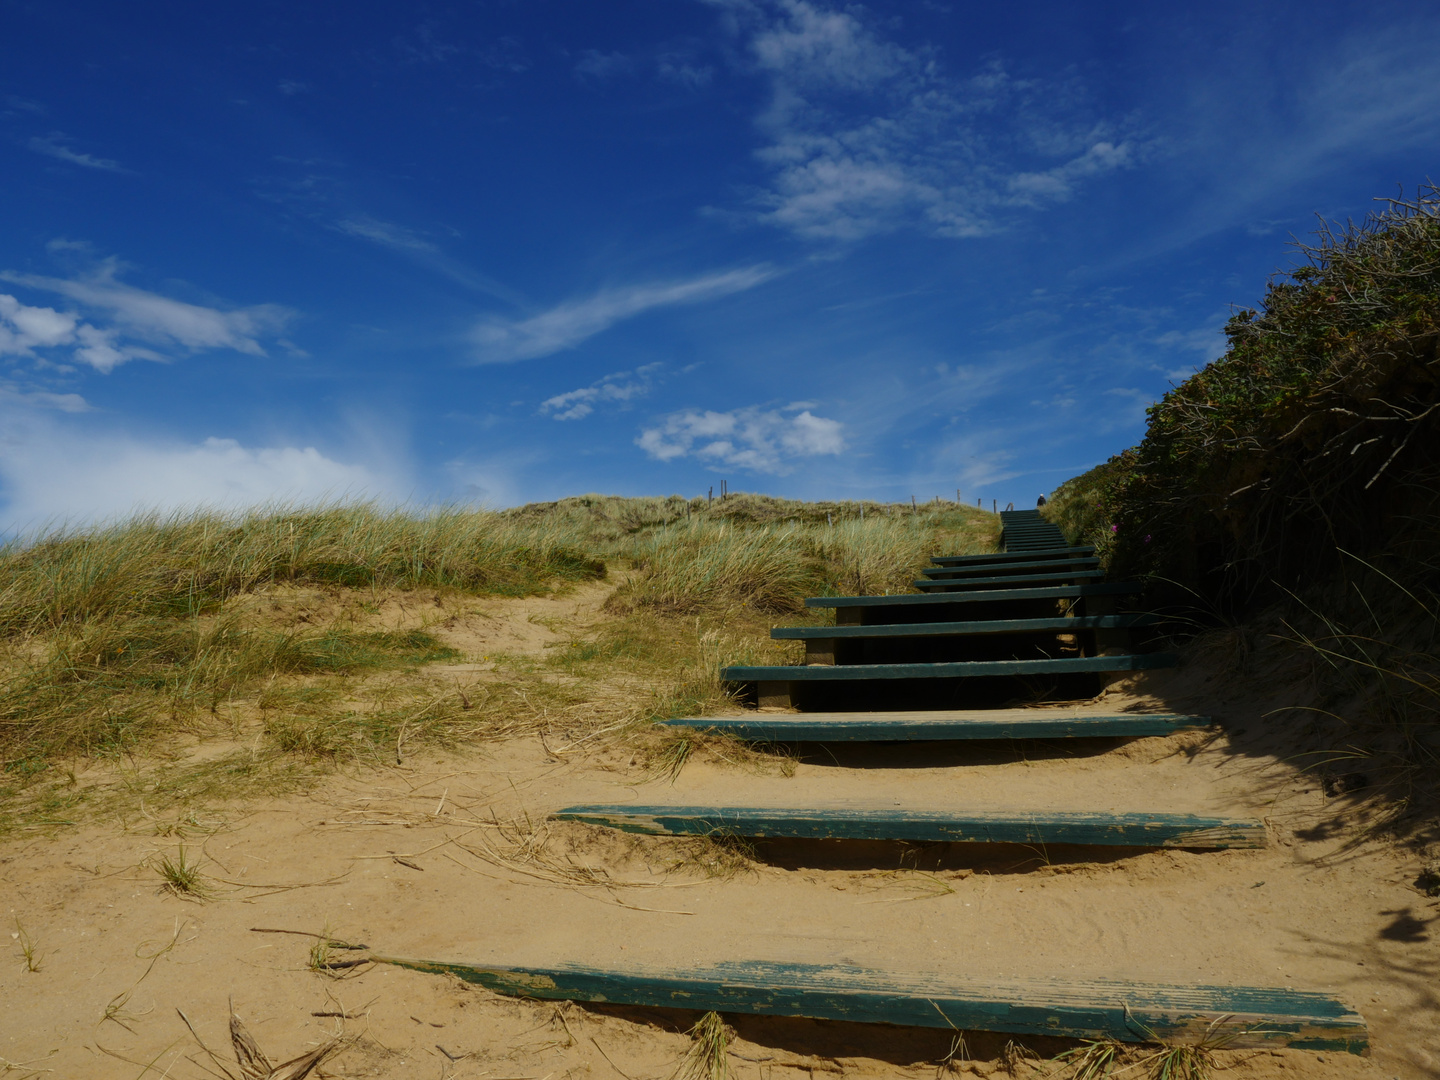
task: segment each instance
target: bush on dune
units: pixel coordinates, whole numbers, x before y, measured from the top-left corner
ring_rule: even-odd
[[[1391,200],[1360,224],[1322,228],[1315,243],[1297,245],[1307,262],[1272,282],[1259,309],[1238,312],[1225,328],[1229,346],[1224,356],[1175,388],[1149,410],[1148,430],[1141,444],[1060,488],[1048,514],[1073,536],[1101,544],[1117,573],[1149,573],[1175,582],[1233,610],[1276,595],[1273,585],[1294,588],[1341,570],[1346,552],[1367,557],[1405,551],[1428,559],[1440,513],[1434,450],[1440,431],[1440,194],[1427,186],[1413,201]]]

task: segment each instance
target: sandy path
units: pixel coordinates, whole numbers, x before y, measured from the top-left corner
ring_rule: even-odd
[[[751,959],[841,963],[1003,978],[1033,975],[1287,986],[1334,993],[1367,1017],[1375,1044],[1371,1058],[1292,1051],[1231,1056],[1235,1076],[1404,1077],[1440,1076],[1440,904],[1413,888],[1413,859],[1375,840],[1348,847],[1359,813],[1258,745],[1186,734],[1083,752],[937,748],[937,762],[893,761],[878,769],[807,759],[789,780],[696,761],[674,784],[650,779],[623,753],[555,755],[531,738],[410,760],[405,767],[332,777],[311,794],[216,810],[197,827],[155,821],[128,830],[95,826],[8,845],[0,856],[0,907],[37,942],[41,970],[27,972],[15,939],[0,970],[0,1058],[68,1077],[122,1077],[203,1075],[179,1008],[212,1047],[224,1047],[228,999],[275,1058],[294,1056],[335,1030],[364,1037],[326,1067],[333,1075],[655,1080],[673,1073],[688,1019],[645,1010],[565,1008],[503,999],[444,979],[386,967],[358,967],[339,980],[307,969],[311,938],[252,928],[327,932],[384,952],[440,959],[640,965]],[[1039,866],[1010,851],[980,851],[924,873],[901,867],[901,848],[817,844],[781,852],[730,879],[706,878],[681,843],[565,824],[543,827],[544,814],[570,802],[717,801],[802,805],[828,803],[1139,808],[1265,816],[1273,843],[1259,851],[1161,852]],[[932,1077],[949,1041],[941,1034],[804,1021],[738,1020],[737,1077],[780,1080],[790,1067],[860,1076]],[[202,904],[161,891],[155,864],[182,844],[201,860],[216,895]],[[1210,700],[1208,710],[1242,731],[1264,708]],[[1197,675],[1167,692],[1174,711],[1197,711]],[[604,871],[611,887],[576,887],[576,866]],[[975,1054],[997,1054],[1005,1040],[974,1036]],[[533,859],[515,845],[544,839]],[[551,625],[535,642],[561,639]],[[587,618],[583,602],[565,618]]]

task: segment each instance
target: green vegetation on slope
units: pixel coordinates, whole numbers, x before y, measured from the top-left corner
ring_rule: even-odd
[[[1141,444],[1061,486],[1044,511],[1073,540],[1095,543],[1112,574],[1149,576],[1149,605],[1186,604],[1230,620],[1237,648],[1236,674],[1243,674],[1256,650],[1286,649],[1309,665],[1308,700],[1296,702],[1312,716],[1311,762],[1326,768],[1363,768],[1368,781],[1383,778],[1396,808],[1436,807],[1440,729],[1440,457],[1440,190],[1426,186],[1413,201],[1390,200],[1361,224],[1321,229],[1316,243],[1298,245],[1308,262],[1271,282],[1260,309],[1240,311],[1228,324],[1226,355],[1174,389],[1149,410],[1148,430]]]
[[[680,635],[655,621],[678,617],[750,621],[798,608],[808,593],[905,589],[928,553],[994,546],[994,516],[951,504],[920,507],[801,502],[737,494],[724,501],[587,496],[496,512],[444,508],[423,511],[383,510],[369,503],[220,514],[149,515],[89,529],[57,530],[0,547],[0,768],[9,784],[25,784],[65,758],[165,751],[180,733],[239,732],[248,716],[268,748],[312,759],[359,751],[399,755],[399,744],[428,737],[458,739],[517,730],[517,710],[573,707],[583,700],[548,676],[582,671],[592,661],[645,670],[673,687],[630,711],[699,705],[719,691],[713,673],[722,639],[697,624]],[[418,589],[472,596],[538,595],[607,576],[607,562],[625,568],[627,581],[610,605],[617,623],[549,658],[544,674],[516,664],[509,673],[526,686],[514,698],[488,691],[484,710],[457,691],[444,698],[387,690],[371,701],[355,689],[371,674],[402,671],[459,655],[422,629],[382,633],[355,625],[277,624],[258,601],[306,588],[334,594],[336,608],[376,606],[386,595]],[[692,643],[684,654],[660,645],[679,636]],[[345,691],[325,677],[357,677]],[[732,652],[751,647],[725,637]]]
[[[1407,552],[1429,562],[1439,513],[1435,448],[1440,421],[1440,191],[1425,187],[1413,201],[1390,200],[1361,224],[1321,229],[1316,243],[1298,245],[1308,262],[1271,282],[1260,309],[1239,311],[1227,324],[1228,352],[1152,406],[1146,436],[1138,446],[1060,488],[1049,515],[1075,538],[1099,541],[1117,573],[1150,573],[1177,582],[1222,606],[1242,609],[1252,598],[1275,595],[1274,584],[1293,589],[1342,568],[1344,551],[1363,556]]]

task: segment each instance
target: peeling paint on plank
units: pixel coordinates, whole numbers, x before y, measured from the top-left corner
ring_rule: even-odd
[[[1265,826],[1258,820],[1223,819],[1180,814],[1106,813],[1046,811],[915,811],[861,808],[769,808],[701,806],[592,805],[569,806],[551,815],[556,820],[572,820],[633,833],[657,835],[706,835],[722,833],[759,838],[849,839],[982,843],[1059,844],[1220,849],[1264,847],[1266,839]]]
[[[1284,1047],[1364,1053],[1369,1043],[1365,1021],[1339,1001],[1324,995],[1278,988],[1159,985],[1116,980],[1019,980],[993,983],[972,974],[885,972],[846,966],[743,961],[691,968],[599,969],[567,964],[543,969],[453,961],[431,961],[376,954],[371,960],[457,977],[511,996],[807,1017],[856,1022],[1144,1042],[1154,1035],[1173,1042],[1197,1042],[1219,1033],[1228,1048]]]

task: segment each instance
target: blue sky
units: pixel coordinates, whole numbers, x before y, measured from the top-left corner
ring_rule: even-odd
[[[586,492],[701,495],[712,485],[809,498],[976,497],[1020,504],[1138,439],[1146,405],[1220,351],[1230,307],[1252,305],[1315,217],[1362,217],[1376,198],[1440,173],[1440,9],[1414,4],[834,3],[829,0],[536,0],[465,3],[96,3],[0,0],[0,529],[116,515],[132,508],[366,495],[397,501],[521,502]]]

